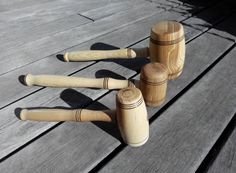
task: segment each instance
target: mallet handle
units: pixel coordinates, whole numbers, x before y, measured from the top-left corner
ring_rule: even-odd
[[[98,50],[96,51],[94,50],[90,51],[86,51],[70,52],[66,52],[64,55],[64,61],[68,61],[66,62],[73,61],[82,61],[99,60],[103,59],[118,58],[135,58],[136,56],[136,55],[135,51],[129,48],[127,49],[112,50],[102,51]]]
[[[33,75],[29,74],[25,76],[25,84],[29,86],[36,85],[40,86],[53,87],[71,88],[82,87],[98,88],[109,89],[121,89],[129,86],[133,84],[130,81],[126,80],[121,80],[110,78],[100,78],[96,79],[86,78],[77,77],[67,76],[47,75]]]
[[[70,110],[62,109],[31,109],[33,110],[26,109],[22,109],[20,115],[21,120],[25,120],[42,121],[58,122],[61,121],[79,121],[83,122],[90,121],[100,121],[111,122],[115,122],[115,112],[114,110],[94,111],[95,110],[79,109]]]

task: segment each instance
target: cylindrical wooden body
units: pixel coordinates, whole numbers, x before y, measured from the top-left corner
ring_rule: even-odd
[[[159,63],[149,63],[142,67],[141,72],[140,78],[140,82],[139,86],[144,98],[146,105],[149,106],[153,107],[161,105],[164,101],[166,96],[167,85],[168,77],[168,72],[167,68],[163,65]]]
[[[116,97],[117,115],[117,123],[124,141],[124,142],[133,147],[137,147],[142,145],[148,140],[149,136],[149,125],[146,107],[140,90],[136,88],[133,88],[129,87],[119,91]]]
[[[159,62],[163,64],[167,67],[168,71],[169,74],[168,79],[174,79],[178,77],[182,72],[184,64],[185,56],[185,43],[183,26],[180,23],[172,21],[162,21],[153,26],[151,30],[151,35],[149,45],[149,49],[150,58],[151,62]]]

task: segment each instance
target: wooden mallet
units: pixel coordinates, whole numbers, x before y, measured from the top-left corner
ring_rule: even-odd
[[[29,86],[36,85],[40,86],[53,87],[71,88],[82,87],[100,88],[107,89],[120,89],[128,87],[135,86],[131,81],[127,80],[121,80],[110,78],[102,78],[96,79],[86,78],[67,76],[45,75],[33,75],[29,74],[25,76],[25,84]],[[145,101],[148,106],[158,106],[163,103],[166,95],[167,84],[168,78],[168,72],[165,66],[159,63],[150,63],[143,66],[141,70],[140,80],[139,83],[136,83],[136,87],[140,88],[142,92]]]
[[[31,110],[27,109],[21,109],[20,116],[21,120],[46,121],[74,121],[81,122],[94,121],[98,121],[113,122],[117,124],[122,136],[124,142],[133,147],[137,147],[142,145],[148,140],[149,134],[149,125],[146,107],[140,90],[132,87],[128,87],[119,91],[116,96],[116,110],[111,110],[97,111],[85,109],[76,109],[72,110],[58,109],[35,109]]]
[[[183,26],[179,23],[174,21],[162,21],[153,26],[151,30],[149,45],[149,48],[133,49],[129,48],[116,50],[102,51],[97,50],[95,51],[89,51],[67,52],[64,55],[64,61],[82,61],[97,60],[113,58],[125,58],[146,57],[150,57],[151,62],[159,62],[163,64],[167,67],[169,75],[167,79],[174,79],[178,77],[182,72],[184,63],[185,55],[185,43]]]

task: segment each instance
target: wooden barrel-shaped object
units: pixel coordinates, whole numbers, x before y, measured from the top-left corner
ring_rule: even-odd
[[[146,105],[151,107],[155,107],[161,105],[165,100],[167,87],[168,75],[168,71],[166,67],[163,64],[159,63],[149,63],[142,67],[141,71],[140,80],[140,89],[143,95]]]
[[[148,140],[149,136],[149,123],[148,119],[146,106],[143,99],[141,91],[137,88],[133,87],[129,87],[119,91],[116,96],[116,100],[117,114],[116,118],[118,126],[120,130],[124,142],[133,147],[137,147],[143,145]]]
[[[184,64],[185,56],[185,45],[184,30],[182,24],[179,23],[174,21],[163,21],[158,23],[152,27],[151,32],[149,47],[150,58],[151,62],[159,62],[163,64],[167,67],[169,75],[168,74],[168,79],[174,79],[178,77],[182,72]]]

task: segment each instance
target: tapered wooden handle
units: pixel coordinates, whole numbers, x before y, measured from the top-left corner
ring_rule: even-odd
[[[64,55],[64,61],[68,62],[71,61],[82,61],[99,60],[103,59],[118,58],[135,58],[136,56],[136,55],[135,51],[129,48],[127,49],[112,50],[104,51],[99,51],[101,50],[93,51],[86,51],[70,52],[66,52]]]
[[[102,78],[96,79],[86,78],[67,76],[47,75],[35,75],[29,74],[25,76],[25,84],[29,86],[38,85],[36,86],[55,87],[69,88],[84,87],[109,89],[121,89],[129,86],[133,86],[131,82],[127,80],[121,80],[110,78]]]
[[[94,111],[95,110],[79,109],[70,110],[62,109],[31,109],[33,110],[26,109],[22,109],[20,113],[20,119],[23,120],[43,121],[57,122],[62,121],[79,121],[83,122],[90,121],[100,121],[111,122],[115,122],[115,112],[114,110]]]

